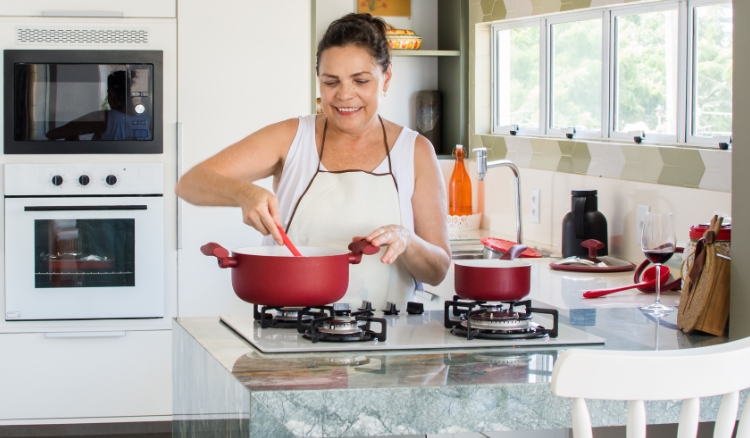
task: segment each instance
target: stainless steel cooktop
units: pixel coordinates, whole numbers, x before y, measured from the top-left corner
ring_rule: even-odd
[[[411,315],[379,316],[386,320],[386,340],[381,342],[376,340],[357,342],[312,342],[294,329],[286,328],[263,328],[250,316],[221,315],[219,319],[263,353],[338,352],[400,350],[459,349],[484,348],[511,348],[540,347],[553,348],[577,345],[604,345],[605,339],[563,324],[559,324],[557,338],[521,339],[504,340],[475,338],[471,340],[452,334],[450,330],[444,327],[444,311],[428,311],[420,315]],[[534,314],[534,322],[543,326],[552,326],[552,318],[542,314]],[[373,324],[374,328],[378,330],[377,324]]]

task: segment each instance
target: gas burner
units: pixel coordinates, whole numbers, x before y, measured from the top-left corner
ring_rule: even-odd
[[[254,318],[262,328],[289,328],[293,329],[298,327],[301,310],[309,309],[308,311],[302,318],[305,320],[310,320],[317,316],[325,316],[326,314],[323,307],[310,308],[296,307],[280,307],[262,306],[259,310],[257,305],[254,305]]]
[[[306,308],[299,313],[297,330],[302,333],[304,338],[309,339],[314,343],[321,341],[328,342],[356,342],[377,340],[386,341],[386,321],[382,318],[373,318],[373,308],[364,304],[359,311],[352,312],[349,303],[336,303],[331,306],[324,306],[322,315],[309,314]],[[380,332],[376,332],[370,328],[371,322],[379,323],[381,327]]]
[[[558,311],[553,309],[533,308],[530,300],[511,302],[490,303],[479,301],[466,301],[455,295],[453,301],[445,301],[445,327],[450,329],[454,335],[465,337],[469,340],[476,338],[506,340],[545,338],[556,338],[558,330]],[[533,312],[553,315],[553,329],[547,329],[532,321]],[[515,307],[525,307],[524,312],[516,311]],[[458,318],[451,318],[451,313]]]

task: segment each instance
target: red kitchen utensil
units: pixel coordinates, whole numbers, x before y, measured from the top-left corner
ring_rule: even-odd
[[[332,248],[302,246],[297,248],[303,257],[290,256],[286,249],[279,246],[246,247],[233,250],[230,257],[229,251],[216,243],[209,243],[201,247],[201,251],[204,255],[217,257],[220,268],[232,268],[232,286],[238,297],[247,302],[274,307],[311,307],[327,305],[338,301],[345,295],[349,281],[349,264],[359,264],[363,254],[373,255],[379,252],[380,248],[369,244],[366,240],[360,239],[348,245],[349,252]]]
[[[643,274],[642,282],[634,284],[612,288],[587,291],[583,293],[583,298],[596,298],[618,292],[635,288],[646,287],[654,287],[656,283],[656,267],[654,266],[646,270]],[[670,271],[667,266],[661,266],[660,273],[660,280],[662,284],[666,283],[669,279]]]
[[[460,260],[455,262],[454,269],[454,288],[457,295],[461,298],[478,301],[517,301],[527,296],[530,290],[530,277],[531,267],[529,263],[518,260],[483,259],[481,260]],[[514,258],[526,249],[525,245],[517,244],[507,250],[508,257]]]
[[[508,253],[506,252],[517,243],[508,240],[490,237],[482,237],[480,240],[485,247],[497,253]],[[542,254],[538,251],[532,248],[526,248],[519,256],[523,258],[541,258]],[[496,256],[491,258],[497,258]]]
[[[281,226],[277,226],[277,228],[281,235],[285,246],[289,249],[293,255],[297,257],[301,257],[302,255],[291,241]]]
[[[662,283],[660,288],[662,292],[665,291],[682,290],[682,280],[678,274],[677,277],[670,281]],[[634,282],[638,283],[642,281],[641,277],[646,269],[651,263],[647,258],[639,265],[634,274]],[[655,285],[639,287],[639,291],[646,293],[655,293]],[[675,247],[675,253],[684,253],[684,248],[682,247]],[[647,269],[654,268],[652,267]]]

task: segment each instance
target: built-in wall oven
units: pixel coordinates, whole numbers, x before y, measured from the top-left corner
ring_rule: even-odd
[[[115,318],[159,318],[164,316],[164,250],[163,165],[159,163],[93,164],[5,164],[5,320],[20,320],[104,319]]]

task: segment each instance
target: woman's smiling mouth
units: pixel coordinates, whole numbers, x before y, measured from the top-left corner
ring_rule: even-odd
[[[339,114],[349,115],[353,114],[357,112],[363,108],[361,107],[336,107],[337,112],[341,113]]]

